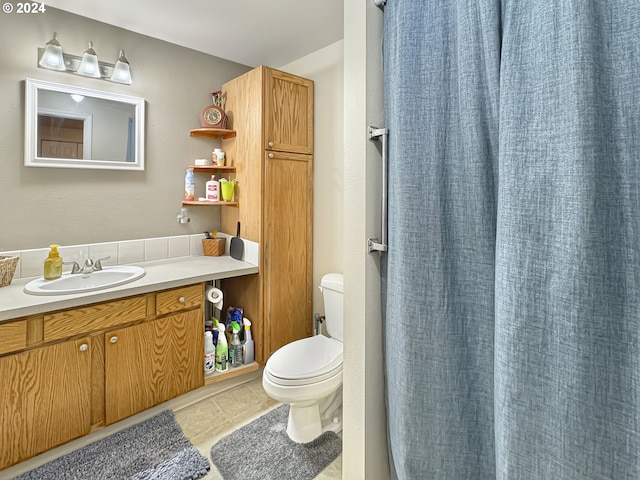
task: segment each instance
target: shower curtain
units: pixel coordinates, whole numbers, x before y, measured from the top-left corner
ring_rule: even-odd
[[[429,0],[388,0],[384,12],[384,69],[386,125],[389,129],[389,252],[383,255],[384,344],[390,459],[398,479],[621,480],[640,478],[640,4],[637,0]]]

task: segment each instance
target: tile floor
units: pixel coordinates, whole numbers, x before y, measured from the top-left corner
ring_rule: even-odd
[[[192,444],[207,458],[214,443],[220,438],[274,408],[280,404],[266,395],[261,385],[261,376],[250,381],[204,399],[186,407],[174,410],[175,416],[183,431]],[[318,480],[334,480],[342,478],[342,456],[339,457],[315,478]],[[214,466],[202,480],[222,480]],[[223,422],[219,422],[219,418],[224,418]]]

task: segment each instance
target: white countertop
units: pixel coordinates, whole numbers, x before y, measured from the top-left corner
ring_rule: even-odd
[[[131,264],[145,268],[145,276],[130,283],[106,289],[78,294],[42,296],[24,293],[24,286],[36,277],[16,279],[8,286],[0,288],[0,321],[62,309],[80,306],[160,290],[214,280],[258,273],[258,267],[248,262],[234,259],[227,255],[215,257],[211,256],[191,256]]]

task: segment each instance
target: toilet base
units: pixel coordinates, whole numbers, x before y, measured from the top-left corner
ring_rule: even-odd
[[[297,443],[308,443],[314,440],[326,431],[330,431],[338,433],[342,430],[342,385],[337,390],[319,402],[308,402],[294,403],[290,404],[290,408],[287,429],[287,433],[290,439]]]

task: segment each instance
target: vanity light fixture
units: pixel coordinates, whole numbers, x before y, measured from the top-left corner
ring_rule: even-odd
[[[78,74],[94,78],[99,78],[101,77],[97,54],[93,48],[93,43],[89,40],[89,47],[83,54],[81,62],[79,67],[77,71]]]
[[[65,64],[63,56],[63,51],[61,46],[57,39],[57,33],[54,31],[53,37],[50,41],[46,43],[44,51],[40,58],[39,65],[44,68],[61,71],[65,71]]]
[[[45,48],[38,48],[39,56],[38,67],[53,70],[61,71],[124,84],[131,84],[132,82],[129,62],[124,55],[124,50],[120,50],[120,54],[115,64],[99,61],[92,42],[89,42],[89,48],[83,53],[82,57],[65,53],[57,39],[57,33],[54,32],[53,38],[45,45]]]
[[[120,54],[115,64],[115,67],[111,79],[112,81],[120,83],[131,84],[132,80],[130,70],[130,66],[128,60],[126,59],[124,50],[120,50]]]

